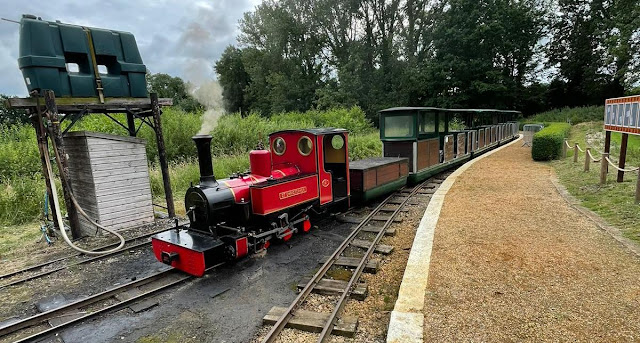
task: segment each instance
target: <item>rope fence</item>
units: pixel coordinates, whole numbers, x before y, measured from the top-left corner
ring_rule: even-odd
[[[622,173],[633,172],[638,172],[638,176],[636,184],[635,197],[635,202],[640,204],[640,167],[625,168],[621,168],[618,162],[612,160],[609,154],[603,152],[600,158],[596,159],[591,152],[591,148],[587,146],[584,150],[580,148],[579,143],[574,143],[574,147],[570,146],[566,138],[562,147],[563,157],[567,158],[567,149],[573,149],[573,162],[578,162],[578,158],[579,152],[583,152],[585,156],[584,165],[584,171],[589,172],[591,163],[600,163],[600,185],[606,185],[609,166],[613,167],[618,173],[618,182],[622,182]]]
[[[620,168],[613,163],[608,157],[605,158],[609,164],[617,170],[623,172],[629,172],[638,171],[640,168],[636,167],[628,169],[624,169]]]

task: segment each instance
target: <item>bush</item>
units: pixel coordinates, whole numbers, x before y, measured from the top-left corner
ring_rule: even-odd
[[[559,157],[562,149],[562,144],[564,144],[564,139],[568,136],[571,126],[569,123],[551,123],[540,131],[534,134],[532,145],[532,159],[538,161],[545,161],[555,159]]]

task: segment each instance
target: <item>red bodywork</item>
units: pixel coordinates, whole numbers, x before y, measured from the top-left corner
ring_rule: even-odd
[[[253,214],[260,215],[265,215],[284,210],[297,205],[317,200],[320,205],[325,205],[333,202],[332,177],[331,173],[325,169],[325,145],[329,143],[324,141],[326,135],[314,134],[304,131],[285,131],[275,133],[270,136],[270,150],[255,150],[250,152],[251,173],[237,178],[220,180],[220,183],[229,187],[233,194],[236,203],[244,203],[251,201]],[[307,136],[313,143],[313,148],[307,156],[302,155],[297,147],[299,140]],[[286,148],[283,154],[279,155],[274,153],[272,148],[276,138],[282,138],[286,143]],[[345,152],[344,159],[344,170],[348,171],[348,157]],[[349,195],[349,179],[346,171],[346,190]],[[348,145],[347,134],[343,133],[345,150]],[[280,180],[284,182],[275,182],[271,185],[265,185],[268,180]]]
[[[205,256],[203,252],[198,251],[156,239],[152,239],[152,246],[156,260],[163,262],[161,254],[164,253],[173,253],[178,254],[179,258],[170,262],[170,265],[175,268],[195,276],[200,277],[204,274],[206,267],[205,260]]]

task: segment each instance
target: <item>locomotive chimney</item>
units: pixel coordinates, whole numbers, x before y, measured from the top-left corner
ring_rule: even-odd
[[[196,145],[198,156],[199,167],[200,173],[200,184],[207,186],[216,186],[217,184],[213,171],[212,158],[210,147],[212,136],[208,135],[197,135],[192,137],[192,138]]]

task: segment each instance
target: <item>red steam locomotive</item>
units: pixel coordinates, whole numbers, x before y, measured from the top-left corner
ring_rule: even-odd
[[[327,129],[288,130],[272,133],[269,138],[270,150],[254,150],[249,153],[250,169],[249,173],[235,174],[228,179],[216,180],[213,174],[212,159],[210,149],[211,136],[201,135],[193,137],[199,155],[200,183],[188,189],[185,196],[185,206],[190,223],[189,230],[180,227],[152,236],[152,246],[157,259],[176,268],[197,276],[202,276],[206,268],[221,261],[236,259],[268,247],[273,239],[289,240],[299,230],[308,231],[311,227],[308,211],[320,211],[331,205],[342,204],[348,206],[350,192],[349,181],[348,132],[343,129]]]

